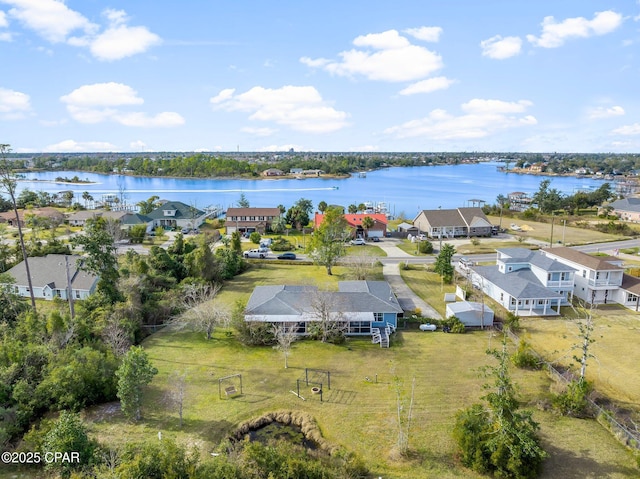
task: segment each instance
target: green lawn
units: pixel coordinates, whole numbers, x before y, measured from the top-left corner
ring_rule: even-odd
[[[159,373],[150,388],[145,401],[143,422],[135,425],[125,422],[118,412],[105,407],[95,408],[86,415],[92,422],[91,431],[105,443],[141,440],[156,440],[158,430],[182,442],[202,446],[204,458],[240,422],[272,410],[301,410],[314,415],[326,439],[359,454],[369,466],[373,477],[399,478],[434,477],[442,478],[479,477],[456,463],[451,432],[456,412],[476,401],[484,392],[477,368],[492,361],[485,353],[486,348],[499,346],[500,338],[489,332],[478,332],[462,335],[410,331],[400,333],[390,349],[381,349],[366,339],[352,340],[343,347],[308,341],[296,343],[289,359],[289,368],[285,370],[282,354],[270,347],[247,348],[237,343],[232,332],[218,330],[210,342],[201,334],[165,331],[157,333],[146,340],[144,345]],[[574,474],[565,477],[632,477],[635,472],[631,455],[594,421],[558,418],[536,408],[534,417],[539,421],[546,449],[551,453],[541,478],[556,478],[559,467]],[[411,381],[415,376],[414,419],[410,442],[412,453],[407,459],[396,459],[392,452],[396,439],[396,391],[393,385],[396,377],[403,383],[401,390],[405,398],[410,392]],[[550,382],[543,372],[513,371],[514,378],[520,386],[524,403],[533,406],[546,397]],[[304,377],[304,367],[331,371],[331,390],[326,390],[323,403],[304,386],[300,392],[307,400],[303,401],[289,392],[296,389],[296,379]],[[166,396],[172,385],[170,378],[172,372],[187,373],[188,388],[183,428],[179,429],[176,409],[167,405]],[[231,374],[242,374],[244,395],[232,399],[219,398],[217,379]]]
[[[455,293],[456,289],[455,285],[443,284],[439,275],[432,272],[433,265],[412,265],[408,271],[400,267],[400,273],[404,281],[412,290],[416,294],[440,313],[443,318],[446,314],[446,305],[444,298],[444,293]]]
[[[156,440],[158,431],[181,442],[201,446],[205,458],[241,422],[269,411],[280,410],[300,410],[314,415],[326,439],[360,455],[370,468],[373,477],[407,479],[421,477],[454,478],[481,477],[462,468],[455,459],[455,445],[450,435],[456,412],[478,400],[484,393],[478,368],[493,361],[485,352],[487,348],[499,346],[500,338],[490,331],[479,331],[462,335],[408,331],[398,332],[390,349],[381,349],[366,339],[352,339],[340,346],[304,341],[295,344],[286,370],[282,354],[271,347],[245,347],[237,342],[231,330],[217,329],[209,342],[203,334],[165,330],[152,335],[143,343],[159,373],[151,386],[145,402],[143,423],[135,424],[126,423],[113,405],[99,406],[87,412],[93,434],[105,443]],[[550,381],[545,373],[514,370],[513,375],[520,388],[523,403],[534,409],[546,450],[551,452],[541,477],[603,477],[622,478],[637,475],[632,455],[596,422],[558,417],[536,406],[548,403]],[[254,286],[261,284],[313,284],[333,289],[339,280],[348,278],[348,269],[337,267],[330,277],[322,267],[269,264],[253,265],[250,270],[228,282],[220,294],[219,300],[228,304],[248,298]],[[414,401],[414,419],[410,442],[412,453],[408,458],[399,459],[392,453],[397,439],[395,377],[402,382],[401,394],[408,397],[413,377],[417,380]],[[450,285],[443,288],[437,275],[423,270],[408,270],[401,273],[411,286],[444,314],[443,292],[454,291]],[[304,367],[331,371],[331,390],[326,390],[323,403],[304,385],[300,393],[308,400],[304,401],[289,392],[296,389],[296,380],[304,377]],[[165,400],[173,384],[170,378],[173,372],[186,373],[188,386],[183,429],[178,428],[177,410]],[[242,373],[244,394],[233,399],[219,398],[217,378]]]

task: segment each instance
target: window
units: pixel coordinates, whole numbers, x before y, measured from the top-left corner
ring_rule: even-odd
[[[631,293],[628,293],[627,298],[627,302],[637,302],[639,297]]]
[[[500,295],[500,301],[504,301],[504,293],[501,292]]]
[[[354,321],[349,323],[349,334],[371,334],[371,323],[367,321]]]
[[[377,322],[382,322],[383,320],[383,313],[374,313],[374,321]]]
[[[296,326],[296,333],[301,334],[307,333],[306,332],[306,322],[298,322]]]
[[[80,292],[79,290],[75,290],[75,297],[76,299],[80,299]]]

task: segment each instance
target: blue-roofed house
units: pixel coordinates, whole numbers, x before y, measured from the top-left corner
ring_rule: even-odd
[[[470,269],[470,278],[474,286],[478,288],[508,310],[519,316],[551,316],[560,315],[560,306],[569,304],[573,296],[575,268],[549,257],[540,251],[533,251],[522,248],[507,248],[497,250],[498,256],[495,266],[475,266]]]
[[[299,335],[307,335],[315,322],[322,321],[324,317],[343,324],[343,330],[346,335],[371,336],[386,329],[393,331],[397,326],[398,317],[402,316],[403,312],[389,284],[384,281],[345,281],[339,283],[339,291],[320,291],[316,286],[296,286],[290,285],[256,286],[245,309],[245,321],[252,322],[296,324]]]

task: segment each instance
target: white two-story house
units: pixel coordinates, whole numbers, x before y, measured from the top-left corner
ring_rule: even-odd
[[[574,295],[589,304],[604,304],[614,302],[624,303],[618,300],[619,291],[623,284],[624,276],[624,265],[621,259],[611,256],[593,256],[567,247],[543,248],[542,253],[550,258],[561,262],[577,270],[574,279],[575,284]]]
[[[496,266],[474,266],[469,273],[469,277],[474,287],[480,289],[506,309],[520,316],[551,316],[560,315],[560,306],[569,304],[573,296],[575,268],[553,259],[541,253],[522,248],[507,248],[497,250]]]

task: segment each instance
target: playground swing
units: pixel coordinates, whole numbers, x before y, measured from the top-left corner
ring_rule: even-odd
[[[242,374],[235,374],[233,375],[226,376],[218,379],[219,393],[219,398],[222,399],[222,386],[225,381],[229,382],[231,380],[235,378],[239,378],[239,391],[235,383],[232,383],[224,388],[225,397],[232,397],[243,394]]]

